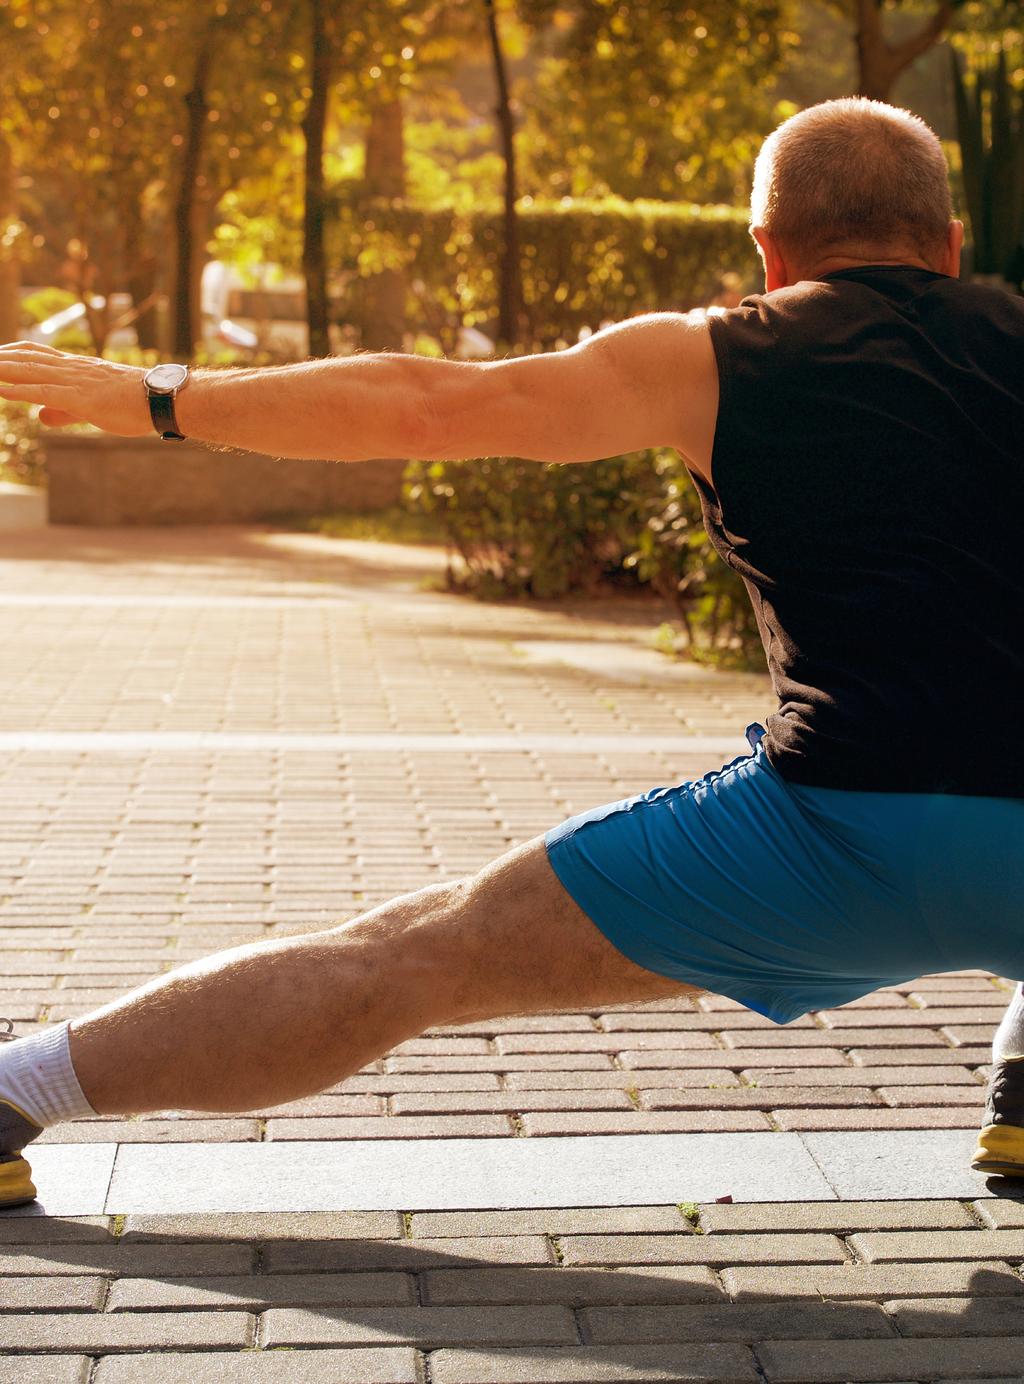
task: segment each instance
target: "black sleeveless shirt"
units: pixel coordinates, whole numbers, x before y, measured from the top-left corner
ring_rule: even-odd
[[[780,709],[767,719],[766,753],[779,774],[795,783],[848,789],[1024,797],[1024,299],[911,266],[868,266],[744,299],[739,307],[708,315],[722,388],[712,461],[714,489],[696,475],[708,534],[720,554],[743,578],[753,603]]]

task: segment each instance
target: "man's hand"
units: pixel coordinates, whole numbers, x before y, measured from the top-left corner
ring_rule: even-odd
[[[79,422],[87,422],[107,432],[122,436],[141,436],[154,431],[142,381],[145,371],[141,368],[63,352],[49,346],[26,341],[0,346],[0,399],[41,405],[40,422],[52,428]]]

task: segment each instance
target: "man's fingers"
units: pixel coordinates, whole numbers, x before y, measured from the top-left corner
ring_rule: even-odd
[[[0,399],[15,402],[45,405],[49,404],[58,405],[69,401],[70,396],[78,392],[67,386],[43,384],[27,385],[0,385]]]
[[[82,418],[47,405],[41,409],[39,415],[39,421],[47,427],[60,427],[82,422]]]
[[[0,346],[0,350],[24,350],[48,354],[60,355],[64,354],[54,347],[47,344],[29,341],[18,341],[11,343],[5,343]]]

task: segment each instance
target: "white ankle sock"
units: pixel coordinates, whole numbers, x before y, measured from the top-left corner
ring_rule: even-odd
[[[1024,981],[1018,985],[996,1032],[993,1043],[993,1062],[1009,1057],[1024,1056]]]
[[[46,1025],[37,1032],[14,1042],[0,1043],[0,1099],[6,1099],[21,1109],[31,1122],[43,1127],[62,1121],[96,1114],[83,1094],[72,1064],[69,1045],[69,1022],[56,1025]]]

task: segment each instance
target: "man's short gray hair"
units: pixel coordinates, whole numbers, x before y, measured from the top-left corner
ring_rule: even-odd
[[[766,139],[756,159],[751,207],[751,225],[763,227],[778,244],[799,255],[820,254],[840,245],[886,246],[910,243],[927,251],[944,243],[952,213],[946,162],[938,138],[926,123],[910,112],[877,101],[856,97],[829,101],[811,107],[786,120]]]

